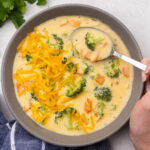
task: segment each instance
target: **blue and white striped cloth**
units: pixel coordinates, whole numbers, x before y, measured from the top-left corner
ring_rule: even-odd
[[[0,111],[0,150],[110,150],[110,146],[108,141],[106,140],[96,144],[84,147],[78,147],[74,148],[68,147],[61,147],[46,143],[36,138],[30,134],[20,126],[20,124],[16,121],[7,122],[2,113]]]

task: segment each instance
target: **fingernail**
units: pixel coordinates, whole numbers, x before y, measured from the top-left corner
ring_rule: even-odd
[[[142,74],[142,81],[145,82],[146,80],[146,76],[143,72]]]
[[[149,73],[150,67],[148,65],[145,71],[146,74]]]

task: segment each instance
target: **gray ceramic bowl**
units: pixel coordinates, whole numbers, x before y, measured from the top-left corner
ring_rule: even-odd
[[[128,49],[132,57],[137,60],[140,61],[142,57],[140,50],[135,40],[131,34],[125,26],[117,19],[111,15],[104,11],[97,8],[85,5],[79,5],[74,4],[70,5],[61,5],[56,7],[50,8],[36,15],[30,19],[15,33],[13,37],[10,41],[5,52],[2,64],[2,88],[5,99],[10,109],[17,120],[22,126],[32,134],[37,137],[47,142],[59,145],[66,146],[81,146],[91,144],[102,140],[106,138],[115,132],[122,127],[129,118],[132,109],[137,100],[140,98],[143,86],[141,79],[140,70],[134,68],[134,78],[132,90],[132,93],[128,102],[118,117],[114,121],[104,128],[102,129],[87,135],[76,136],[72,136],[62,135],[48,130],[41,127],[37,124],[24,113],[17,100],[15,94],[12,77],[12,71],[14,58],[16,54],[16,48],[21,41],[29,32],[33,31],[34,27],[48,20],[59,16],[70,15],[82,15],[91,17],[99,19],[110,26],[121,38],[124,42]]]

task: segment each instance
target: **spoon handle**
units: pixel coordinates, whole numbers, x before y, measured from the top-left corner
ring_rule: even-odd
[[[147,66],[135,60],[121,54],[115,51],[114,50],[113,55],[127,62],[140,69],[144,71],[146,70]]]

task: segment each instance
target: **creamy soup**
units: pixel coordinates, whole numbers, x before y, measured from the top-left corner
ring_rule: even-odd
[[[103,128],[112,122],[120,113],[126,104],[131,94],[133,77],[133,69],[131,65],[117,58],[113,57],[100,61],[96,62],[91,61],[82,56],[82,52],[72,45],[70,38],[70,35],[75,28],[82,27],[94,27],[107,33],[112,39],[116,51],[129,57],[131,57],[126,47],[120,38],[109,26],[98,20],[92,18],[81,16],[62,16],[50,20],[36,27],[33,32],[27,34],[26,38],[18,45],[17,51],[13,67],[13,80],[17,98],[24,112],[36,122],[43,127],[55,132],[68,135],[76,135],[87,134]],[[81,36],[84,42],[79,45],[87,50],[85,43],[86,34],[90,31],[85,31]],[[103,46],[100,44],[101,49],[109,47],[109,43]],[[100,37],[103,42],[107,37]],[[100,35],[96,35],[98,39]]]
[[[91,62],[95,62],[101,60],[102,60],[110,56],[112,51],[112,46],[111,39],[104,33],[106,32],[101,32],[101,30],[96,30],[98,29],[94,28],[81,27],[74,31],[71,35],[71,39],[73,44],[76,49],[81,55],[81,56],[83,59],[86,58],[90,60]]]

